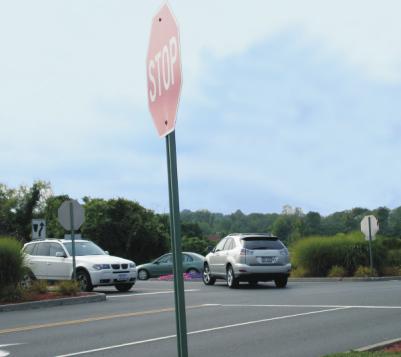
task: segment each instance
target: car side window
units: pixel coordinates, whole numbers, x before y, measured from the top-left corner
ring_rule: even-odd
[[[225,238],[223,238],[217,245],[215,249],[216,252],[219,251],[223,250],[224,245],[227,239]]]
[[[193,258],[190,256],[186,254],[183,254],[183,261],[184,263],[188,263],[193,261]]]
[[[34,251],[35,244],[30,244],[26,246],[24,250],[24,253],[30,255],[32,255],[33,249]]]
[[[168,264],[172,263],[172,255],[170,254],[168,254],[164,256],[157,261],[161,264]]]
[[[38,248],[35,255],[42,256],[49,256],[50,254],[50,243],[43,242],[38,244]]]
[[[233,239],[231,238],[227,240],[223,248],[223,250],[229,250],[233,248]]]
[[[55,257],[57,252],[61,252],[61,253],[65,254],[65,253],[61,245],[57,243],[50,243],[50,250],[49,255]]]

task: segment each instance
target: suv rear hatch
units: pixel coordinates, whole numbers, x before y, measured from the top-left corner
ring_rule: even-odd
[[[245,257],[245,264],[252,266],[281,265],[285,264],[284,260],[286,249],[282,242],[278,238],[274,237],[246,237],[241,240],[242,246],[241,255]]]

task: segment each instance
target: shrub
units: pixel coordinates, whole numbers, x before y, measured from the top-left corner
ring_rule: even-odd
[[[47,293],[48,289],[48,285],[46,280],[35,280],[29,290],[31,292],[35,294],[43,294]]]
[[[371,267],[363,266],[359,266],[354,273],[354,277],[364,277],[377,276],[377,272],[374,268],[372,272],[370,268]]]
[[[23,256],[21,252],[22,245],[16,240],[12,238],[0,238],[0,295],[7,294],[14,288],[18,290],[16,286],[22,278],[24,270],[23,263]]]
[[[328,277],[342,277],[346,276],[346,271],[344,267],[335,265],[336,266],[332,266],[328,274]]]
[[[349,234],[340,234],[330,237],[312,237],[303,239],[297,242],[291,247],[292,257],[292,261],[297,267],[301,267],[310,272],[311,276],[327,276],[330,270],[334,266],[342,266],[345,270],[345,275],[351,275],[359,265],[365,266],[369,265],[369,249],[368,242],[364,240],[360,232],[354,232]],[[386,253],[386,248],[382,245],[380,241],[373,241],[373,258],[375,266],[380,270],[385,263]]]
[[[306,277],[310,276],[310,274],[305,268],[301,267],[297,267],[291,271],[291,277]]]
[[[388,276],[401,276],[401,267],[393,266],[385,266],[382,271],[383,275]]]
[[[65,295],[75,296],[79,291],[80,293],[80,287],[78,282],[73,280],[65,280],[67,281],[62,281],[57,285],[57,289],[60,294]]]
[[[388,251],[387,256],[386,262],[388,266],[392,266],[401,267],[401,249],[392,249]]]
[[[21,288],[16,284],[15,285],[11,284],[1,288],[0,298],[0,302],[2,303],[15,302],[22,301],[24,298],[24,294]]]

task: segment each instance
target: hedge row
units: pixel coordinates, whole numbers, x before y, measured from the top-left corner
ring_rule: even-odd
[[[304,271],[311,276],[322,277],[327,276],[333,266],[344,267],[346,274],[351,277],[359,266],[369,266],[370,264],[368,243],[359,232],[354,232],[349,234],[341,234],[331,237],[321,237],[321,236],[306,238],[298,241],[291,246],[292,262],[295,267]],[[393,247],[390,242],[382,240],[376,240],[372,242],[372,251],[374,268],[380,275],[386,265],[397,266],[401,266],[401,250],[398,249],[392,250],[388,248]]]
[[[7,288],[11,286],[16,286],[20,281],[22,277],[24,269],[23,266],[23,257],[21,253],[21,244],[16,240],[12,238],[0,238],[0,291]]]

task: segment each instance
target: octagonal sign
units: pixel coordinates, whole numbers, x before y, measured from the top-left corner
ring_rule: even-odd
[[[148,95],[148,102],[150,111],[159,136],[163,137],[170,133],[175,129],[176,115],[178,106],[182,80],[179,35],[178,25],[167,3],[157,12],[152,21],[151,31],[147,59],[147,73]]]

